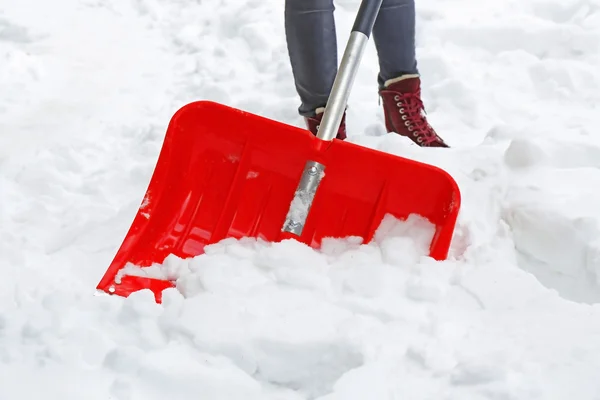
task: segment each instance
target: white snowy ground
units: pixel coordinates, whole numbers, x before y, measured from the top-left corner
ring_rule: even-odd
[[[429,119],[453,149],[419,149],[400,137],[385,135],[374,83],[377,65],[372,42],[357,78],[349,108],[349,141],[432,163],[448,170],[462,187],[463,205],[449,261],[436,263],[418,255],[426,231],[418,234],[416,247],[407,239],[387,237],[368,247],[333,246],[320,253],[291,242],[269,246],[252,243],[223,243],[204,256],[181,265],[180,291],[166,292],[164,305],[156,305],[148,293],[137,293],[129,298],[94,296],[94,288],[124,237],[147,186],[170,116],[188,101],[211,99],[292,124],[301,125],[283,34],[283,1],[235,0],[0,0],[0,399],[279,399],[349,400],[354,399],[600,399],[600,211],[600,2],[596,0],[418,0],[418,52]],[[359,0],[337,1],[340,52],[344,46]]]

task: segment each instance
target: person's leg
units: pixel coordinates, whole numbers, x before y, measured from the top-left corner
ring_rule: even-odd
[[[380,71],[378,77],[378,83],[382,88],[385,81],[409,74],[418,74],[417,62],[415,52],[415,5],[414,0],[384,0],[373,28],[373,39],[375,43],[379,60]]]
[[[416,59],[415,40],[415,0],[384,0],[373,29],[373,37],[378,55],[380,70],[377,78],[379,89],[379,93],[382,99],[386,126],[388,132],[395,132],[409,138],[419,146],[436,147],[448,147],[426,120],[423,104],[421,100],[421,83]]]
[[[338,59],[337,54],[337,43],[334,16],[334,7],[333,0],[285,0],[285,30],[288,49],[294,79],[297,92],[300,97],[301,104],[298,110],[300,114],[306,117],[314,117],[317,109],[325,107],[336,76]]]

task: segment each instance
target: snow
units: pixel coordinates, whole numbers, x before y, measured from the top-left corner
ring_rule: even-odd
[[[600,3],[596,0],[417,1],[419,65],[423,76],[423,95],[430,121],[453,149],[422,149],[397,136],[386,135],[375,88],[376,54],[371,41],[352,91],[347,119],[349,142],[435,164],[450,172],[461,188],[463,203],[448,261],[436,262],[425,256],[430,229],[416,217],[405,223],[386,220],[373,244],[364,245],[354,239],[331,241],[319,252],[293,241],[272,244],[250,240],[228,240],[210,247],[206,255],[190,260],[168,259],[167,273],[178,278],[177,289],[168,289],[160,306],[145,290],[126,298],[95,294],[95,286],[115,254],[143,198],[171,115],[184,103],[207,98],[301,127],[283,32],[283,2],[247,0],[198,1],[136,0],[0,0],[0,329],[0,399],[278,399],[559,399],[598,400],[600,395],[600,161]],[[347,40],[358,0],[338,0],[336,12],[340,53]]]

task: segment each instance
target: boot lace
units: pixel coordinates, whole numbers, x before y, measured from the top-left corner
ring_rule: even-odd
[[[426,119],[424,107],[423,103],[420,97],[420,92],[414,93],[396,93],[394,97],[403,121],[408,130],[416,137],[418,142],[423,144],[428,145],[439,140],[437,135]]]

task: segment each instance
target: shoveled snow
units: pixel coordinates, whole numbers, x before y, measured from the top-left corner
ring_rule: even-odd
[[[200,99],[209,99],[301,127],[283,30],[283,2],[247,0],[200,1],[134,0],[0,0],[0,391],[0,399],[275,399],[279,400],[428,399],[488,399],[599,400],[600,393],[600,125],[600,3],[596,0],[417,1],[419,63],[428,118],[453,149],[420,149],[401,137],[386,134],[376,91],[377,60],[371,42],[352,91],[347,117],[349,142],[441,166],[460,184],[463,202],[448,261],[436,262],[423,255],[430,232],[416,218],[405,225],[386,221],[374,243],[365,245],[351,239],[330,241],[319,252],[293,241],[272,244],[249,240],[228,240],[209,247],[206,255],[189,260],[167,259],[166,272],[177,279],[177,289],[166,290],[163,304],[156,305],[150,292],[138,292],[127,298],[95,294],[95,286],[112,259],[142,201],[171,115],[182,105]],[[336,13],[341,55],[359,0],[338,0]]]

